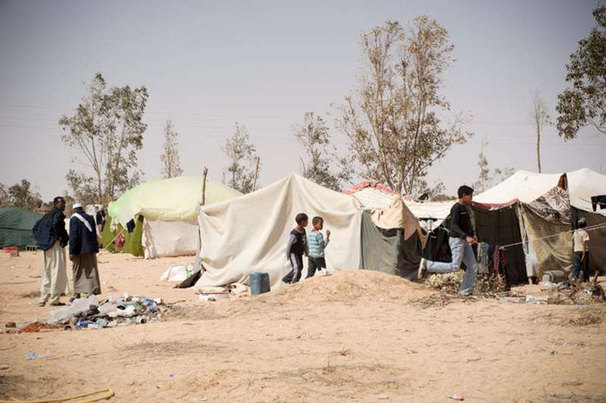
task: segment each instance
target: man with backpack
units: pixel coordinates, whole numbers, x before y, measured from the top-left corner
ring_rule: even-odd
[[[68,243],[69,237],[65,227],[65,200],[61,197],[55,197],[53,200],[53,209],[36,222],[33,231],[35,238],[37,239],[39,248],[43,250],[42,261],[42,269],[41,292],[39,303],[39,307],[44,307],[50,297],[50,305],[55,306],[61,306],[66,304],[60,302],[60,295],[69,295],[69,290],[68,279],[66,269],[66,260],[65,247]]]

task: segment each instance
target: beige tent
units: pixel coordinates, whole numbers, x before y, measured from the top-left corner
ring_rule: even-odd
[[[200,208],[199,221],[201,240],[201,258],[205,271],[195,286],[220,286],[235,282],[247,283],[251,272],[269,272],[271,287],[275,288],[281,284],[281,279],[291,269],[286,256],[286,243],[290,232],[296,225],[294,218],[299,213],[306,213],[309,217],[309,225],[306,231],[311,231],[311,219],[317,215],[322,216],[325,221],[324,228],[332,231],[331,239],[326,251],[326,259],[328,268],[340,270],[359,269],[360,265],[361,206],[357,200],[350,196],[324,188],[296,174],[291,175],[264,188],[230,201]]]

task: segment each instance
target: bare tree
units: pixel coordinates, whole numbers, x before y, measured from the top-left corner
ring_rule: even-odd
[[[541,139],[541,135],[545,127],[550,124],[550,117],[547,112],[547,108],[541,96],[539,91],[534,91],[532,97],[531,121],[532,121],[537,137],[536,149],[537,155],[537,161],[538,171],[540,174],[542,170],[541,166],[540,143]]]
[[[227,170],[231,176],[228,183],[233,188],[245,193],[249,193],[255,190],[255,172],[258,174],[256,150],[254,146],[250,141],[249,134],[246,127],[236,122],[234,132],[230,138],[226,140],[223,150],[229,159],[230,164]]]
[[[334,152],[330,152],[328,148],[330,144],[330,136],[328,128],[323,118],[316,115],[312,112],[305,112],[302,124],[293,126],[293,133],[305,150],[307,160],[301,159],[302,171],[303,176],[313,181],[318,184],[336,191],[340,191],[343,181],[348,180],[347,170],[333,174],[333,165],[330,160],[336,161],[339,159]]]
[[[509,167],[505,168],[496,168],[492,171],[485,153],[485,148],[488,144],[487,140],[482,140],[482,144],[477,165],[480,169],[480,173],[477,181],[473,185],[474,189],[480,192],[483,192],[494,185],[501,182],[513,174],[515,170]]]
[[[419,193],[427,188],[425,177],[430,166],[446,155],[453,145],[463,143],[473,134],[463,131],[464,120],[459,114],[450,125],[442,125],[437,113],[449,111],[449,104],[440,93],[442,74],[452,61],[451,55],[453,47],[446,30],[435,21],[425,16],[417,17],[406,29],[396,21],[390,21],[362,35],[362,48],[367,67],[360,78],[358,87],[353,95],[346,97],[345,103],[340,109],[338,126],[347,135],[352,156],[350,166],[358,175],[374,180],[382,181],[394,189],[411,194]]]
[[[169,178],[181,176],[183,172],[181,167],[178,146],[178,134],[174,128],[174,124],[171,120],[167,119],[165,124],[164,133],[164,140],[163,151],[160,157],[162,165],[162,176],[165,178]]]
[[[489,180],[489,176],[490,170],[487,158],[484,152],[484,150],[488,143],[485,139],[482,139],[481,151],[479,155],[479,159],[477,164],[480,169],[480,173],[478,181],[474,184],[474,188],[476,188],[476,190],[485,191],[487,183]]]
[[[87,96],[83,98],[72,116],[65,115],[58,121],[63,130],[61,138],[64,143],[78,153],[74,161],[89,167],[93,173],[70,170],[66,177],[76,195],[80,198],[89,198],[102,203],[115,199],[117,194],[126,190],[139,182],[141,174],[137,169],[137,159],[136,152],[142,148],[143,134],[147,126],[142,120],[148,97],[146,87],[132,89],[128,86],[109,88],[101,74],[96,73],[90,85]]]

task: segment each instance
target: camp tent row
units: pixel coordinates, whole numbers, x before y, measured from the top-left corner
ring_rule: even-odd
[[[175,178],[151,180],[135,187],[126,192],[116,201],[108,204],[108,216],[102,235],[103,243],[111,251],[121,251],[148,258],[171,256],[193,255],[198,251],[199,235],[197,219],[202,202],[203,182],[201,177],[184,176]],[[241,193],[225,185],[208,179],[204,188],[205,205],[225,201],[241,195]],[[116,243],[121,244],[121,248],[116,247]]]
[[[382,208],[366,209],[360,198],[326,189],[298,175],[293,174],[258,191],[224,202],[202,207],[198,216],[201,250],[200,257],[205,271],[196,286],[220,286],[235,282],[247,283],[252,272],[269,272],[272,287],[279,285],[281,279],[290,269],[285,252],[285,242],[294,225],[294,216],[303,211],[311,217],[318,215],[325,219],[325,226],[333,231],[327,254],[327,266],[339,270],[372,269],[412,278],[421,255],[431,253],[426,246],[427,239],[416,216],[433,214],[436,220],[446,218],[443,211],[452,203],[432,204],[430,208],[406,201],[397,195],[384,196]],[[605,177],[585,169],[568,174],[568,185],[565,189],[556,187],[561,175],[545,175],[535,179],[529,172],[520,171],[502,184],[511,188],[498,192],[499,186],[475,197],[479,201],[473,208],[479,237],[496,245],[518,244],[507,249],[509,264],[508,280],[510,284],[525,282],[527,275],[539,276],[546,269],[570,269],[572,252],[571,229],[573,214],[591,214],[592,219],[600,220],[602,216],[577,207],[587,207],[591,196],[606,193]],[[592,253],[599,255],[606,245],[603,231],[592,232]],[[560,234],[548,240],[540,238]],[[381,206],[373,199],[374,207]],[[516,185],[510,181],[523,182]],[[389,205],[383,205],[390,199]]]

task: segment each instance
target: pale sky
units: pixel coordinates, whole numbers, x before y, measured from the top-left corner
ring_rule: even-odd
[[[479,173],[477,162],[483,138],[489,143],[485,151],[491,166],[536,170],[535,135],[529,119],[532,90],[540,90],[553,117],[558,94],[565,88],[565,66],[578,43],[595,24],[591,13],[598,3],[589,1],[235,1],[0,1],[0,182],[9,186],[26,177],[46,201],[68,189],[64,176],[72,165],[70,150],[60,142],[59,117],[73,112],[95,72],[101,72],[110,85],[146,86],[149,94],[143,149],[139,153],[139,165],[147,179],[159,177],[163,122],[170,117],[178,130],[182,166],[186,175],[200,175],[204,165],[208,166],[210,177],[219,181],[227,163],[220,147],[231,134],[236,121],[246,126],[262,160],[261,186],[300,170],[298,159],[302,151],[292,134],[292,126],[302,120],[304,112],[313,111],[334,120],[334,106],[352,91],[362,67],[359,35],[389,19],[405,22],[423,13],[435,19],[449,31],[457,60],[444,76],[444,94],[454,110],[474,116],[467,128],[476,134],[466,145],[454,147],[447,157],[430,169],[429,182],[443,181],[451,195],[459,184],[475,182]],[[575,141],[563,142],[552,126],[544,132],[542,165],[545,173],[576,170],[584,166],[606,174],[606,136],[588,128]],[[332,137],[340,152],[345,154],[344,139],[331,122]]]

